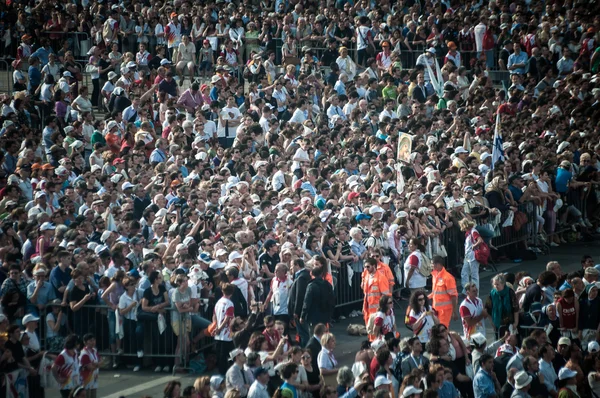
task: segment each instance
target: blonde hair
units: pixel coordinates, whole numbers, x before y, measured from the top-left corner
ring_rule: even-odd
[[[320,340],[322,346],[325,347],[331,340],[335,339],[335,336],[331,333],[326,333],[324,334],[323,334]]]
[[[460,230],[464,232],[469,230],[474,227],[476,225],[474,221],[466,218],[459,221]]]

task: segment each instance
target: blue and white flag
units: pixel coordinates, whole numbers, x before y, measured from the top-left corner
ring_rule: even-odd
[[[495,129],[493,141],[492,158],[492,162],[491,167],[492,171],[497,161],[505,159],[503,145],[503,141],[501,132],[500,119],[500,114],[497,112]]]

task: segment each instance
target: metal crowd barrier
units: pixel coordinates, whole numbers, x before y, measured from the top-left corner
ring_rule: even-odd
[[[89,34],[86,32],[66,32],[44,31],[43,34],[48,37],[55,52],[58,52],[58,49],[62,48],[62,44],[65,40],[69,40],[69,50],[71,50],[76,60],[87,59],[88,57],[87,53],[92,46]]]
[[[49,304],[40,314],[40,339],[43,349],[52,353],[59,353],[62,349],[63,339],[71,333],[77,334],[80,338],[89,333],[95,334],[97,344],[97,348],[103,357],[119,357],[119,362],[124,365],[137,366],[149,365],[152,361],[153,366],[170,367],[176,369],[186,368],[196,353],[196,348],[203,350],[210,348],[214,345],[213,339],[209,337],[202,337],[197,343],[193,343],[194,337],[199,335],[202,331],[194,327],[192,321],[183,321],[181,317],[177,322],[172,322],[172,312],[177,311],[174,306],[168,307],[164,315],[166,323],[166,329],[160,334],[158,322],[158,314],[142,313],[140,308],[137,314],[138,321],[129,320],[122,316],[121,327],[123,338],[119,338],[115,328],[116,320],[115,311],[105,305],[85,305],[77,311],[73,311],[68,307],[63,307],[59,304]],[[48,337],[47,315],[53,312],[53,308],[58,308],[65,320],[55,336]],[[207,320],[207,307],[201,306],[198,314]],[[188,344],[182,344],[179,353],[176,349],[179,342],[187,341]],[[138,357],[138,351],[143,351],[143,357]],[[57,319],[58,315],[55,310],[54,318]]]
[[[0,81],[0,92],[4,92],[11,96],[13,92],[13,74],[14,70],[8,60],[2,59],[4,60],[0,60],[0,71],[3,71],[3,77]]]

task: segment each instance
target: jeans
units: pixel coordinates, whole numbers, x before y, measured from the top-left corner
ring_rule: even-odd
[[[494,231],[491,229],[485,226],[481,225],[477,225],[475,228],[482,238],[485,243],[489,245],[491,240],[492,239],[494,235]]]
[[[300,340],[300,345],[301,347],[305,347],[309,340],[310,336],[307,323],[306,322],[302,323],[298,320],[296,322],[296,327]]]
[[[465,258],[461,272],[461,284],[463,287],[469,282],[474,283],[479,290],[479,263],[475,260],[469,261]]]
[[[204,318],[197,314],[192,314],[191,316],[192,326],[192,330],[194,334],[196,334],[201,331],[206,329],[211,323],[212,322]]]

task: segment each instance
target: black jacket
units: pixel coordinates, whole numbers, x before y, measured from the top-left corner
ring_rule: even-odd
[[[306,349],[310,350],[311,356],[311,361],[313,369],[318,369],[318,363],[317,359],[320,352],[322,348],[320,341],[313,335],[309,340],[306,346]]]
[[[240,317],[246,319],[248,316],[248,311],[247,302],[242,292],[239,287],[235,286],[235,291],[231,298],[234,305],[234,313],[236,317]]]
[[[310,272],[306,269],[302,269],[299,273],[292,284],[289,296],[288,305],[288,313],[292,318],[295,314],[299,318],[301,315],[305,297],[307,291],[307,287],[311,280]]]
[[[422,104],[426,102],[427,98],[427,97],[425,86],[422,87],[422,90],[420,86],[416,86],[413,90],[412,94],[413,100],[415,100]]]
[[[332,311],[334,307],[334,300],[333,289],[330,283],[320,277],[312,280],[308,285],[305,296],[301,314],[301,320],[310,324],[325,323],[330,323]]]
[[[514,390],[514,387],[508,383],[506,383],[502,386],[501,391],[501,395],[500,393],[501,398],[510,398]]]

